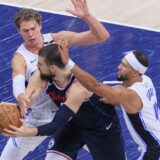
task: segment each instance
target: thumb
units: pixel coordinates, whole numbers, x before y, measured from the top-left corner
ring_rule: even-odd
[[[26,99],[26,100],[30,101],[32,97],[36,91],[34,88],[30,93],[26,93],[26,97],[25,95]]]
[[[21,106],[21,117],[25,117],[25,115],[27,112],[27,107],[23,106],[22,108]]]
[[[20,119],[20,121],[22,124],[23,126],[25,121],[23,120],[25,119]]]
[[[65,11],[75,16],[77,15],[75,13],[74,10],[70,9],[66,9]]]
[[[102,102],[105,102],[107,100],[104,98],[100,98],[101,103]]]

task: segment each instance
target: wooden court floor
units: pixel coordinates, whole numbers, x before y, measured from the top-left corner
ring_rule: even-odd
[[[155,29],[160,29],[160,1],[158,0],[87,0],[88,4],[89,7],[94,16],[95,16],[99,19],[103,19],[103,20],[126,24],[133,25]],[[31,7],[41,8],[42,9],[56,11],[61,12],[65,12],[66,7],[67,8],[72,7],[71,1],[69,0],[50,0],[48,1],[42,0],[0,0],[0,2],[13,4]]]
[[[139,26],[139,27],[152,29],[160,31],[160,22],[158,18],[160,17],[159,13],[160,7],[160,0],[133,0],[135,1],[127,0],[109,0],[87,0],[90,9],[93,15],[100,19],[108,22],[117,23],[128,25]],[[121,28],[123,33],[122,37],[117,37],[121,35],[116,33],[110,28],[112,34],[114,38],[114,45],[109,45],[114,47],[111,51],[117,50],[116,51],[124,50],[128,47],[130,48],[130,46],[126,46],[124,44],[131,42],[134,44],[134,47],[142,48],[146,50],[150,53],[155,52],[155,56],[157,56],[157,58],[154,57],[154,65],[155,65],[160,63],[155,61],[159,58],[158,54],[159,50],[159,33],[155,33],[142,31],[138,30],[139,31],[133,31],[132,35],[133,35],[131,39],[122,41],[119,43],[125,37],[126,28]],[[65,12],[65,8],[72,7],[70,0],[52,0],[48,1],[40,0],[0,0],[0,3],[6,3],[21,6],[32,7],[51,11],[56,12]],[[24,160],[30,160],[32,156],[37,159],[39,152],[43,155],[42,149],[44,149],[44,144],[38,148],[38,152],[36,152],[32,155],[28,157]],[[160,64],[155,67],[157,67],[153,75],[157,74],[156,70],[160,70],[159,69]],[[133,156],[134,152],[133,151],[128,160],[133,160]],[[85,152],[84,157],[88,160],[88,158]],[[156,81],[157,83],[158,76],[152,76],[157,78]],[[127,146],[130,150],[130,147],[127,142]],[[121,26],[117,26],[117,31]],[[83,159],[81,154],[79,159]],[[2,139],[1,144],[5,141]],[[148,37],[144,37],[145,34]],[[108,75],[107,73],[102,75]],[[5,33],[9,34],[8,31]],[[9,58],[8,62],[11,60]],[[9,63],[4,63],[6,65]],[[5,91],[6,84],[4,88]],[[129,29],[130,31],[133,29]],[[97,72],[100,73],[102,72]],[[125,132],[126,134],[126,129]]]

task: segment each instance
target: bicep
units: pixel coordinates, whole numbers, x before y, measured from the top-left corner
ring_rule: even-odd
[[[80,45],[78,46],[83,45],[88,45],[94,43],[94,38],[95,37],[91,36],[90,31],[82,32],[78,33],[69,31],[62,31],[60,32],[52,34],[54,35],[52,36],[55,41],[58,41],[60,37],[63,37],[67,39],[68,43],[69,46],[74,45]]]
[[[122,105],[128,113],[134,114],[140,111],[143,105],[140,97],[139,96],[134,90],[130,89],[126,89],[126,93],[125,91],[122,98],[122,102],[121,103]]]
[[[12,76],[15,77],[17,75],[22,75],[20,74],[24,75],[25,74],[26,66],[26,62],[22,55],[21,55],[18,53],[16,53],[12,59],[11,66],[12,64]]]
[[[101,97],[104,97],[107,103],[111,104],[116,105],[120,104],[122,99],[122,94],[124,91],[124,87],[122,86],[117,86],[113,87],[100,83],[99,86],[95,87],[94,89],[94,93],[95,93]]]
[[[32,99],[35,99],[39,94],[41,90],[45,88],[45,84],[48,83],[46,81],[42,81],[40,78],[39,71],[37,70],[31,77],[29,81],[28,85],[26,89],[26,93],[27,95],[31,95]]]
[[[92,94],[92,93],[88,91],[82,86],[77,82],[74,84],[73,84],[69,91],[67,95],[67,99],[65,103],[68,106],[76,113],[79,109],[82,104],[85,100],[85,99],[89,98]]]

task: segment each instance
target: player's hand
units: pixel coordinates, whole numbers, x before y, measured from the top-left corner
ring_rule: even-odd
[[[9,127],[10,129],[5,128],[4,131],[4,133],[2,133],[4,136],[9,137],[27,137],[36,136],[38,131],[37,128],[30,128],[26,126],[24,124],[19,128],[18,128],[12,125],[9,125]]]
[[[67,9],[66,11],[70,13],[75,16],[82,18],[83,18],[89,15],[90,14],[89,11],[86,1],[87,0],[71,0],[74,6],[74,9]]]
[[[69,60],[69,56],[67,44],[67,40],[65,38],[61,38],[57,43],[62,47],[58,48],[61,50],[61,57],[63,64],[67,65],[65,64],[67,64]]]
[[[31,99],[35,91],[36,90],[32,90],[32,92],[23,94],[20,94],[18,97],[18,102],[21,110],[21,114],[23,118],[27,112],[28,107],[31,105]]]
[[[100,101],[104,103],[108,104],[107,99],[103,98],[100,98]]]
[[[22,117],[24,117],[27,111],[27,109],[30,103],[30,99],[29,99],[24,95],[26,94],[21,94],[19,95],[17,101],[18,99],[18,104],[20,107]]]

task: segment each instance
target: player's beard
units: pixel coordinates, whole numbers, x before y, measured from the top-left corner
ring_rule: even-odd
[[[117,78],[118,81],[124,81],[128,79],[126,75],[118,75]]]
[[[48,74],[42,74],[41,72],[40,77],[41,79],[47,81],[54,79],[55,75],[51,74],[46,75]]]

